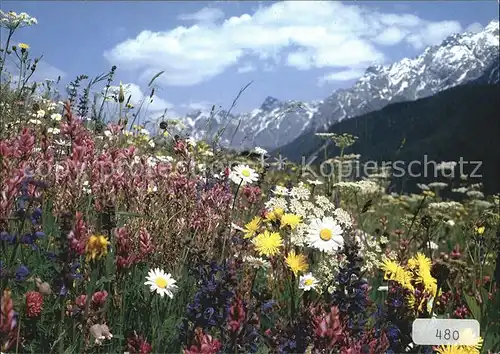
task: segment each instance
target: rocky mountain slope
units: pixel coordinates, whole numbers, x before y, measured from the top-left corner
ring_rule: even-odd
[[[193,137],[211,137],[226,126],[220,140],[224,144],[239,147],[261,146],[269,149],[273,149],[288,144],[306,132],[316,132],[325,130],[334,123],[380,109],[391,103],[409,101],[430,96],[447,89],[475,80],[484,75],[498,78],[499,22],[493,21],[480,33],[468,33],[454,34],[445,39],[440,45],[431,46],[425,49],[422,54],[412,59],[407,58],[388,66],[373,66],[368,68],[363,76],[351,88],[338,90],[322,101],[308,103],[293,101],[282,102],[272,97],[266,98],[261,107],[245,114],[225,116],[227,112],[221,112],[211,119],[209,112],[195,111],[182,119]],[[485,78],[487,83],[493,79]]]
[[[321,102],[314,102],[306,103],[295,101],[287,101],[283,102],[273,97],[267,97],[259,108],[247,113],[237,115],[222,111],[212,113],[198,110],[189,114],[182,119],[190,134],[196,139],[209,139],[223,130],[220,141],[223,145],[238,148],[259,146],[270,149],[283,145],[291,141],[290,137],[294,138],[306,132],[308,125]]]

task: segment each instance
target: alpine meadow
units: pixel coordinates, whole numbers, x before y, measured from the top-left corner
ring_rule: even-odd
[[[0,6],[0,348],[2,353],[57,353],[310,354],[491,354],[500,352],[500,182],[499,32],[498,11],[485,2],[372,2],[299,1],[265,2],[4,1]],[[456,12],[439,10],[440,6],[456,7]],[[95,51],[105,54],[93,60]],[[146,6],[151,17],[143,18]]]

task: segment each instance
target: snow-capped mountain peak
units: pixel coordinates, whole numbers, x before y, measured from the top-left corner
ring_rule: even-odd
[[[256,145],[271,149],[287,144],[308,131],[320,131],[341,120],[361,115],[382,108],[390,103],[414,100],[432,95],[455,86],[480,78],[498,62],[499,40],[499,21],[493,21],[478,33],[467,32],[450,35],[438,45],[430,46],[415,58],[404,58],[390,65],[376,65],[368,67],[363,75],[351,88],[338,90],[324,100],[309,103],[294,101],[281,101],[273,97],[267,97],[259,108],[247,113],[227,116],[228,122],[219,117],[211,120],[210,128],[205,124],[210,114],[199,112],[189,115],[183,120],[194,136],[205,134],[208,128],[210,135],[227,125],[222,141],[235,147],[251,147]]]
[[[264,101],[261,106],[260,109],[266,111],[270,111],[279,106],[280,105],[280,101],[274,97],[268,96]]]
[[[355,84],[351,89],[337,91],[333,95],[326,99],[324,104],[319,107],[319,112],[313,119],[311,128],[315,130],[325,129],[336,122],[383,108],[387,104],[400,101],[410,101],[429,96],[450,88],[476,79],[498,59],[499,43],[498,39],[499,21],[492,21],[483,31],[476,33],[467,32],[448,36],[441,44],[428,47],[418,56],[412,59],[406,58],[387,66],[373,66],[368,68],[363,76]]]

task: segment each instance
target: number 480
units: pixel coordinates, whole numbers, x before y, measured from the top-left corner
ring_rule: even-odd
[[[447,340],[453,339],[455,341],[459,339],[459,332],[456,330],[451,331],[450,329],[445,329],[443,335],[443,331],[439,329],[437,329],[436,332],[436,338]]]

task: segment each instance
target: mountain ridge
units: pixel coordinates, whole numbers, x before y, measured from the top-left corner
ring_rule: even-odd
[[[419,55],[412,59],[406,58],[386,66],[379,65],[367,67],[364,75],[351,87],[337,90],[323,100],[309,102],[293,101],[281,101],[271,96],[266,97],[260,107],[246,113],[238,114],[221,114],[210,118],[209,112],[192,112],[181,119],[187,127],[188,133],[195,138],[213,136],[224,127],[224,133],[221,137],[221,142],[234,148],[260,146],[270,150],[286,145],[310,131],[318,132],[326,129],[334,123],[378,110],[393,102],[410,101],[430,96],[454,86],[465,84],[482,76],[498,62],[498,44],[499,21],[491,21],[483,30],[477,33],[467,32],[450,35],[438,45],[429,46]],[[206,127],[210,120],[210,129]]]

